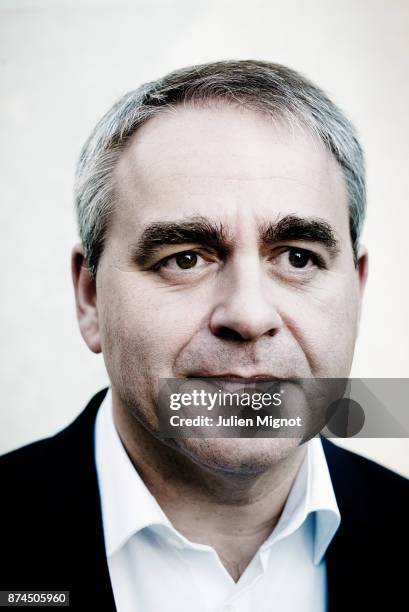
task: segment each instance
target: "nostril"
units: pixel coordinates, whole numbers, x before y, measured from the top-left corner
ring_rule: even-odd
[[[246,339],[238,333],[238,332],[228,327],[224,326],[222,326],[218,331],[217,336],[222,339],[237,341],[242,341]]]

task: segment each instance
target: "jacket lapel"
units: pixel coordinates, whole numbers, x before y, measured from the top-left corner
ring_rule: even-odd
[[[66,530],[69,536],[66,540],[67,552],[66,557],[71,566],[65,568],[66,575],[70,576],[73,588],[70,598],[70,605],[73,609],[116,611],[105,551],[101,510],[94,451],[94,428],[96,413],[108,389],[104,389],[94,396],[85,409],[70,426],[53,438],[57,451],[65,459],[59,463],[65,467],[66,475],[59,473],[60,482],[65,483],[64,502],[66,506],[63,514],[69,518]]]
[[[388,577],[382,569],[382,538],[377,537],[380,531],[376,521],[380,508],[373,496],[373,485],[371,473],[366,467],[371,463],[361,457],[338,446],[321,436],[324,450],[335,494],[340,511],[341,523],[326,552],[326,559],[328,594],[328,612],[339,612],[374,609],[380,609],[380,595],[377,591],[377,581]]]

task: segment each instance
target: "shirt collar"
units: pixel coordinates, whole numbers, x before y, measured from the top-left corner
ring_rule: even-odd
[[[106,552],[109,557],[125,544],[132,535],[145,528],[154,525],[172,525],[154,497],[147,488],[128,456],[114,424],[112,412],[112,400],[111,389],[109,389],[100,407],[96,418],[95,433],[95,449],[98,480],[100,494]]]
[[[145,485],[124,449],[113,420],[111,390],[109,389],[98,411],[95,428],[95,453],[98,481],[101,499],[101,505],[106,551],[108,558],[118,550],[137,532],[154,525],[162,525],[173,530],[173,526],[154,497]],[[340,523],[340,515],[320,438],[316,437],[308,442],[306,456],[299,470],[278,523],[270,536],[260,549],[265,550],[275,542],[286,537],[299,528],[311,513],[315,513],[314,550],[313,564],[319,564]]]
[[[318,565],[321,561],[340,524],[341,518],[320,437],[315,437],[307,442],[307,452],[304,460],[298,472],[278,523],[270,536],[262,546],[262,550],[266,550],[274,543],[287,537],[301,526],[309,516],[313,514],[313,564]]]
[[[324,556],[326,551],[340,524],[341,520],[339,508],[336,499],[326,459],[321,440],[318,436],[309,441],[308,469],[309,473],[308,477],[307,496],[305,503],[305,510],[306,514],[315,513],[314,563],[318,565]]]

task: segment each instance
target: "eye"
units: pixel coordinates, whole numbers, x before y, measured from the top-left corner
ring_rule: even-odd
[[[185,252],[175,255],[175,261],[177,265],[178,266],[182,269],[187,269],[191,268],[195,266],[197,262],[197,254],[193,252]]]
[[[312,260],[312,255],[309,251],[301,249],[297,249],[293,248],[288,251],[288,258],[289,262],[293,267],[298,268],[305,268]]]
[[[159,271],[163,269],[176,272],[182,270],[187,270],[195,268],[201,268],[205,263],[203,258],[197,253],[193,251],[185,251],[183,252],[176,253],[165,258],[159,262],[154,266],[155,271]],[[202,265],[198,265],[199,261]]]
[[[285,271],[291,272],[297,270],[302,270],[311,271],[315,268],[325,268],[325,263],[321,256],[306,249],[295,247],[287,247],[281,250],[277,256],[273,258],[273,263],[278,266],[279,266]]]

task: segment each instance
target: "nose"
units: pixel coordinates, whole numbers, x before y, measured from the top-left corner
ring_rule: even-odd
[[[235,341],[255,341],[264,335],[274,336],[283,324],[282,319],[274,303],[272,292],[272,279],[267,279],[258,261],[245,261],[240,264],[223,271],[223,277],[218,301],[210,316],[210,329],[215,336],[223,339]]]

